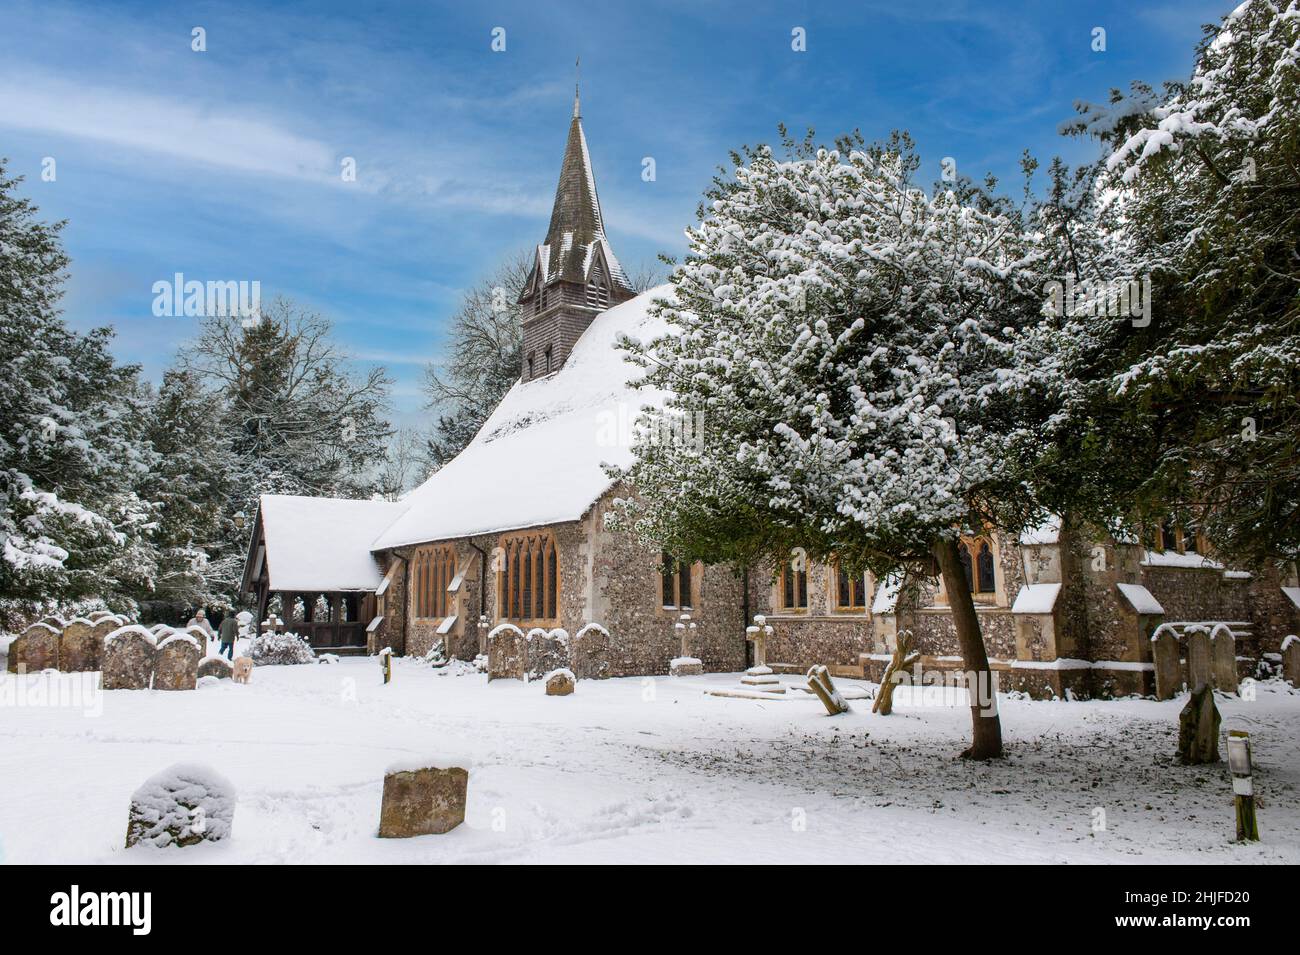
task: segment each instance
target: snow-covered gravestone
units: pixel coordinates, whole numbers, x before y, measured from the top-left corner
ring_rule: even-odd
[[[572,671],[566,668],[559,668],[545,675],[545,695],[550,696],[565,696],[570,695],[575,691],[576,679]]]
[[[205,657],[199,664],[197,670],[197,678],[213,677],[217,679],[230,679],[233,674],[233,664],[224,657],[217,656],[215,657]]]
[[[102,683],[103,689],[149,689],[157,650],[156,639],[150,631],[139,625],[129,625],[120,628],[109,634],[105,641],[102,665],[103,674]]]
[[[682,613],[674,626],[679,638],[679,655],[670,662],[670,675],[678,677],[699,675],[703,673],[702,661],[692,655],[692,645],[697,626],[691,619],[691,615]]]
[[[1281,648],[1283,661],[1283,678],[1294,687],[1300,688],[1300,637],[1293,634],[1288,636],[1283,640]]]
[[[388,768],[384,778],[380,821],[378,835],[382,838],[403,838],[431,834],[443,834],[460,825],[464,820],[469,770],[434,759],[425,759],[394,764]]]
[[[169,846],[187,847],[206,841],[219,841],[230,836],[235,804],[235,791],[230,782],[209,767],[195,764],[176,764],[148,779],[132,796],[126,841],[127,849],[140,843],[163,849]]]
[[[608,630],[599,624],[592,622],[581,628],[574,638],[572,653],[572,667],[578,679],[607,679],[611,674],[611,639]]]
[[[158,643],[154,665],[154,689],[165,690],[192,690],[196,688],[197,673],[202,651],[197,640],[188,633],[175,633]]]
[[[525,639],[525,647],[527,663],[526,668],[528,679],[538,679],[554,671],[570,667],[569,635],[564,629],[558,628],[547,631],[540,628],[534,628],[527,633]]]
[[[58,653],[60,632],[47,625],[35,624],[27,629],[23,635],[22,661],[28,673],[35,673],[48,669],[58,668]]]
[[[494,628],[488,635],[488,680],[503,679],[524,679],[526,675],[527,657],[527,640],[522,630],[513,624],[503,623]]]
[[[1161,625],[1151,637],[1156,699],[1161,700],[1174,699],[1183,684],[1183,673],[1178,642],[1172,628]]]
[[[104,624],[85,618],[77,618],[68,623],[59,638],[59,649],[58,654],[61,670],[65,672],[86,672],[100,669],[103,638],[116,628],[113,620],[105,620]],[[99,628],[104,625],[108,628],[101,631]]]
[[[1213,677],[1215,687],[1224,693],[1235,693],[1238,689],[1238,676],[1236,666],[1236,641],[1231,629],[1223,624],[1218,624],[1213,630],[1210,635]]]
[[[765,615],[754,616],[755,623],[746,630],[748,640],[754,642],[754,665],[747,670],[740,683],[748,688],[773,693],[784,693],[785,690],[772,670],[766,663],[766,640],[774,634],[774,628],[767,624]]]
[[[1188,685],[1191,690],[1195,691],[1203,685],[1211,685],[1213,678],[1211,643],[1208,631],[1203,627],[1197,626],[1188,628],[1185,633],[1187,648],[1186,652]]]

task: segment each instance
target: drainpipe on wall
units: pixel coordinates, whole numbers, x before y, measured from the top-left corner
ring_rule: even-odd
[[[402,655],[405,656],[408,639],[410,612],[409,604],[410,600],[409,559],[404,555],[398,554],[395,550],[394,554],[403,562],[403,602],[402,615],[403,619],[402,636]]]
[[[748,566],[742,566],[743,587],[742,592],[742,637],[744,637],[750,624],[750,603],[749,570]],[[744,645],[745,649],[746,669],[750,666],[749,654],[751,645],[746,639]]]
[[[481,548],[471,539],[467,538],[468,543],[479,553],[480,559],[480,580],[479,584],[480,598],[480,621],[486,614],[485,606],[486,588],[486,552]]]

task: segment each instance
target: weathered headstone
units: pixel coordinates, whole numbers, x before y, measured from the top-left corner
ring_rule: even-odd
[[[1213,689],[1208,683],[1203,683],[1193,690],[1188,702],[1180,713],[1178,755],[1182,763],[1186,765],[1219,762],[1218,741],[1221,719],[1214,700]]]
[[[539,628],[535,628],[528,632],[525,638],[526,657],[527,661],[526,668],[529,679],[538,679],[556,670],[569,667],[569,636],[564,629],[555,629],[548,632]]]
[[[572,667],[578,679],[605,679],[611,676],[611,640],[609,632],[601,625],[594,623],[588,623],[575,636],[572,649]]]
[[[25,653],[27,640],[25,636],[19,635],[10,644],[7,653],[6,671],[10,673],[18,673],[20,663],[25,671]]]
[[[137,625],[128,625],[113,632],[106,638],[102,663],[103,674],[102,685],[105,690],[116,689],[146,689],[150,687],[157,650],[154,636],[147,630]]]
[[[468,770],[457,767],[440,768],[435,766],[395,766],[389,768],[384,778],[380,821],[378,835],[383,838],[403,838],[422,835],[446,833],[464,822],[468,777]]]
[[[1202,685],[1212,685],[1213,673],[1211,642],[1207,630],[1202,627],[1193,627],[1186,631],[1187,682],[1190,689],[1195,690]]]
[[[545,684],[545,692],[547,696],[567,696],[574,692],[576,679],[572,671],[566,668],[560,668],[546,675]]]
[[[201,656],[197,641],[187,633],[175,633],[158,644],[154,665],[154,675],[153,688],[159,690],[193,690],[196,686],[198,668]]]
[[[1294,635],[1289,635],[1282,641],[1283,678],[1293,686],[1300,689],[1300,636]]]
[[[220,841],[230,835],[235,805],[235,789],[224,777],[207,767],[190,764],[177,764],[151,777],[132,795],[126,841],[127,849],[140,843],[162,849],[169,846],[186,847],[206,841]]]
[[[102,637],[97,634],[97,623],[85,618],[77,618],[67,624],[59,639],[59,658],[61,671],[70,672],[83,672],[96,670],[100,668]],[[113,627],[110,620],[108,626]]]
[[[209,641],[209,635],[201,626],[187,626],[183,632],[190,635],[195,641],[199,647],[200,658],[204,657],[207,653]]]
[[[1236,641],[1230,630],[1225,626],[1217,626],[1211,635],[1211,643],[1213,682],[1216,688],[1223,692],[1236,693],[1238,688],[1238,677],[1236,663]]]
[[[523,632],[517,627],[507,623],[494,628],[488,637],[488,680],[503,679],[517,679],[521,680],[525,679],[527,660],[527,641]]]
[[[28,673],[36,673],[46,669],[57,669],[59,662],[58,655],[60,632],[49,625],[41,623],[32,625],[23,633],[26,640],[23,655],[23,662]]]
[[[230,679],[233,675],[233,664],[229,661],[222,657],[206,657],[198,664],[197,675],[199,679],[210,676],[219,679]]]
[[[1159,628],[1152,640],[1152,651],[1155,680],[1155,691],[1157,700],[1172,700],[1179,692],[1184,682],[1180,651],[1177,639],[1173,632],[1166,628]]]

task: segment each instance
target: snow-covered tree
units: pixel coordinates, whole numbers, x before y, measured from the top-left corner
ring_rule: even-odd
[[[918,162],[905,135],[869,150],[843,140],[838,151],[795,145],[783,160],[765,146],[733,155],[733,174],[714,183],[700,224],[689,231],[690,253],[672,276],[673,297],[654,306],[672,331],[652,342],[624,344],[647,368],[646,382],[674,394],[663,413],[651,413],[626,478],[636,493],[613,518],[676,555],[714,562],[787,561],[793,549],[886,574],[903,567],[943,576],[967,673],[982,682],[990,679],[987,656],[958,549],[958,536],[994,525],[1015,531],[1039,516],[1023,465],[1041,453],[1039,425],[1051,408],[1036,401],[1034,370],[1021,367],[1020,330],[1033,327],[1043,313],[1039,255],[1009,204],[967,181],[945,184],[930,196],[911,181]],[[986,759],[1002,752],[995,698],[982,709],[972,694],[973,743],[967,755]],[[704,441],[671,440],[679,414],[704,422]]]
[[[236,514],[252,520],[260,495],[270,493],[366,498],[376,492],[376,469],[383,463],[391,430],[386,418],[389,377],[379,366],[359,375],[348,367],[348,357],[333,340],[330,321],[284,298],[275,298],[253,319],[224,316],[205,319],[199,338],[181,355],[180,368],[219,408],[211,449],[230,461],[218,541],[203,546],[209,562],[204,585],[234,603],[250,526],[237,527]]]
[[[1300,161],[1300,5],[1247,0],[1205,34],[1189,81],[1168,83],[1160,94],[1139,83],[1127,98],[1116,91],[1107,106],[1083,105],[1069,131],[1097,136],[1109,147],[1097,191],[1100,232],[1122,261],[1109,267],[1129,275],[1149,274],[1153,291],[1150,324],[1139,328],[1129,321],[1075,321],[1062,338],[1073,352],[1073,376],[1095,383],[1075,411],[1086,418],[1091,461],[1108,461],[1114,470],[1095,469],[1095,503],[1106,499],[1131,522],[1158,521],[1168,515],[1205,532],[1219,553],[1252,561],[1295,559],[1300,553]]]
[[[110,332],[102,328],[81,335],[68,328],[58,313],[68,262],[60,240],[61,223],[42,223],[32,202],[18,195],[19,179],[8,177],[0,161],[0,383],[0,615],[8,625],[56,603],[95,595],[118,609],[131,610],[130,594],[150,588],[155,561],[147,539],[155,515],[135,489],[155,460],[141,431],[146,397],[135,367],[116,364],[109,350]]]
[[[426,465],[432,472],[457,455],[469,443],[508,390],[520,377],[522,344],[522,317],[518,301],[532,266],[533,256],[521,251],[505,259],[493,273],[468,290],[449,322],[446,335],[450,352],[443,362],[426,365],[423,386],[428,408],[436,414],[436,420],[426,439]]]
[[[167,370],[148,414],[147,436],[159,460],[144,482],[146,496],[158,506],[158,520],[153,536],[158,566],[153,592],[140,600],[150,604],[148,618],[180,619],[188,609],[198,607],[229,607],[238,584],[245,554],[228,508],[238,463],[230,447],[229,436],[221,429],[222,406],[192,371]]]

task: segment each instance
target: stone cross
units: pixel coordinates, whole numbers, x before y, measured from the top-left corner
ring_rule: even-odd
[[[774,628],[766,623],[766,617],[761,614],[754,617],[755,624],[746,628],[747,640],[754,644],[754,669],[766,666],[766,641],[774,632]]]
[[[691,645],[696,627],[689,614],[683,613],[674,627],[679,631],[680,647],[679,657],[692,657]]]
[[[773,671],[766,663],[766,640],[774,634],[774,628],[767,624],[765,616],[760,614],[754,617],[755,624],[746,629],[747,639],[754,643],[755,666],[750,667],[742,678],[741,683],[747,688],[770,693],[784,693],[785,689]]]

